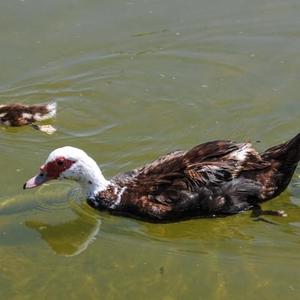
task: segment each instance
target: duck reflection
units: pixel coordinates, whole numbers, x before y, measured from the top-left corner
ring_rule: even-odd
[[[28,228],[33,229],[39,233],[41,237],[57,255],[66,256],[74,256],[83,252],[95,239],[100,229],[101,221],[87,212],[86,214],[83,209],[79,213],[79,208],[75,209],[72,209],[74,213],[74,218],[64,222],[63,223],[53,224],[38,220],[29,220],[25,221],[25,224]]]

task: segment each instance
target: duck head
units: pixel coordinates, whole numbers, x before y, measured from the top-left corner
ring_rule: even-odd
[[[23,189],[29,189],[34,188],[43,184],[51,180],[58,179],[56,180],[68,179],[73,180],[78,182],[87,194],[88,197],[94,196],[98,192],[105,190],[110,183],[106,180],[96,162],[83,151],[77,148],[67,146],[65,147],[59,148],[51,152],[44,164],[40,167],[40,171],[37,175],[30,179],[24,184]]]

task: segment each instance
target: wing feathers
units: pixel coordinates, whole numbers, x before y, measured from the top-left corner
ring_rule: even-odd
[[[147,196],[149,200],[166,205],[170,202],[175,203],[178,199],[186,197],[189,195],[199,194],[200,189],[210,186],[217,187],[238,177],[243,171],[260,169],[268,167],[269,163],[263,160],[259,154],[252,148],[251,144],[247,143],[242,144],[229,141],[215,141],[199,145],[186,152],[184,151],[176,151],[163,156],[141,168],[135,170],[131,173],[130,180],[126,179],[126,186],[133,191],[137,198]],[[117,182],[121,185],[123,183]]]

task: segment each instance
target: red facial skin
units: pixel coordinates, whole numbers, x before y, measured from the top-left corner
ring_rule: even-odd
[[[45,165],[41,166],[40,171],[41,169],[41,173],[46,173],[47,177],[50,179],[54,179],[58,178],[60,174],[71,167],[74,162],[74,161],[67,159],[66,159],[62,156],[60,157],[58,157],[54,160],[49,162]]]
[[[58,157],[54,160],[49,162],[45,165],[42,165],[40,169],[41,172],[37,175],[26,182],[23,187],[24,189],[28,189],[36,187],[50,180],[58,178],[60,174],[71,167],[75,161],[66,158],[62,156]]]

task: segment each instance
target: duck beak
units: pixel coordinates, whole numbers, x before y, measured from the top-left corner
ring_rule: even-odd
[[[42,172],[38,174],[37,175],[30,179],[23,185],[23,189],[31,189],[41,185],[46,182],[50,180],[52,178],[47,177],[47,174]]]

